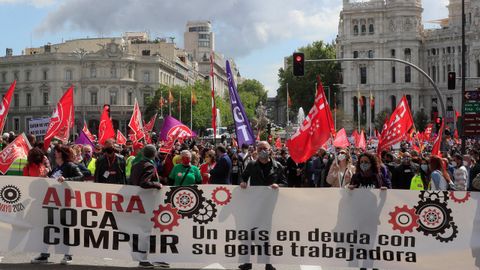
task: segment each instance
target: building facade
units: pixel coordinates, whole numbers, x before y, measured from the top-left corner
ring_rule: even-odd
[[[340,17],[337,41],[337,58],[397,58],[410,62],[426,71],[439,87],[447,108],[446,122],[453,127],[455,110],[461,112],[461,93],[460,80],[458,80],[456,90],[447,90],[447,74],[451,71],[457,72],[457,78],[461,77],[461,0],[449,0],[449,17],[439,21],[441,29],[425,29],[422,23],[422,7],[421,0],[385,0],[355,1],[344,0]],[[370,121],[374,123],[376,114],[386,109],[391,112],[405,94],[413,114],[423,111],[433,120],[441,111],[438,98],[432,86],[419,72],[403,64],[391,62],[366,62],[342,62],[342,105],[344,112],[344,126],[350,130],[357,127],[359,120],[362,126],[368,126]],[[467,20],[466,25],[466,53],[467,64],[466,68],[467,90],[478,89],[480,81],[480,42],[478,26],[480,22],[480,0],[466,0]],[[374,103],[369,101],[373,95]]]

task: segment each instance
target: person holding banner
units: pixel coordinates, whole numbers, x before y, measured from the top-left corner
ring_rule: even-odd
[[[350,157],[347,151],[343,150],[340,150],[339,153],[334,161],[331,166],[326,179],[327,183],[333,187],[341,188],[348,187],[355,172],[355,167],[351,163]]]
[[[34,147],[29,151],[27,159],[27,164],[23,169],[23,176],[40,177],[48,177],[50,170],[45,164],[44,160],[46,159],[44,153],[40,148]]]
[[[388,186],[384,183],[382,175],[381,175],[377,160],[375,156],[369,153],[363,153],[359,155],[358,161],[356,167],[356,173],[352,177],[349,189],[362,188],[372,188],[386,190]]]
[[[191,159],[192,155],[190,151],[186,150],[180,151],[181,163],[174,166],[174,167],[170,173],[169,176],[170,181],[173,181],[174,186],[188,186],[202,183],[202,179],[198,167],[191,165]]]
[[[58,182],[62,183],[65,181],[83,181],[83,175],[77,165],[73,163],[74,159],[74,155],[72,150],[70,147],[62,145],[57,145],[54,150],[55,152],[55,161],[57,166],[50,174],[50,178],[55,178]],[[44,264],[48,263],[50,255],[49,253],[42,253],[31,261],[32,264]],[[72,255],[66,253],[61,261],[61,264],[67,265],[72,263]]]

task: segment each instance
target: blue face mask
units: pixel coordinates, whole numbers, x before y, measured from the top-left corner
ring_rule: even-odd
[[[371,165],[372,164],[365,163],[361,163],[360,165],[360,169],[364,172],[366,172],[370,169]]]

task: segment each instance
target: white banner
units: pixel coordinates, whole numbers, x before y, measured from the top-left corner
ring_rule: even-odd
[[[46,133],[49,124],[50,118],[39,118],[37,119],[33,119],[29,120],[28,126],[29,128],[29,133],[30,133],[38,137],[39,136],[44,136]]]
[[[160,191],[128,186],[72,182],[58,183],[50,178],[0,177],[0,251],[64,253],[97,257],[144,259],[189,263],[203,262],[234,263],[252,262],[257,263],[317,265],[339,267],[373,267],[385,269],[477,269],[480,265],[480,210],[478,206],[480,194],[461,192],[433,192],[325,189],[285,189],[273,190],[267,187],[253,187],[243,190],[236,186],[214,186],[166,187]]]

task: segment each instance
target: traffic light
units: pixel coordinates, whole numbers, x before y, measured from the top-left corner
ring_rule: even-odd
[[[304,64],[305,60],[304,53],[294,53],[293,56],[293,75],[296,76],[304,76]]]
[[[456,86],[456,73],[454,72],[449,72],[448,75],[448,90],[455,90]]]
[[[437,117],[435,120],[435,125],[437,132],[439,131],[442,123],[442,117]]]

